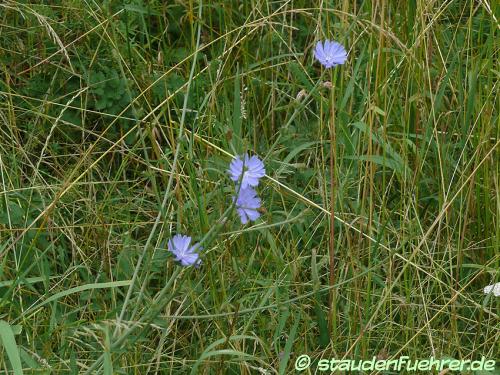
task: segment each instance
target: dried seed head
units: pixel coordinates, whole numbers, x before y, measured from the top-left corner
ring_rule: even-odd
[[[323,85],[322,83],[323,87],[324,87],[328,89],[332,89],[333,86],[331,82],[329,81],[325,81],[324,83],[323,81]]]
[[[307,91],[305,89],[301,89],[303,90],[300,90],[296,97],[296,101],[300,101],[307,95]]]

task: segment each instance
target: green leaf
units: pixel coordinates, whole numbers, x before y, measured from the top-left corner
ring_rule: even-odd
[[[243,152],[242,141],[242,114],[241,107],[240,84],[240,77],[239,72],[236,75],[234,82],[233,101],[232,127],[233,135],[233,145],[238,155]]]
[[[304,89],[305,88],[308,92],[312,92],[314,86],[310,79],[306,74],[304,71],[304,68],[299,65],[296,61],[294,61],[289,64],[289,67],[291,71],[293,77],[297,79]]]
[[[290,357],[291,351],[296,334],[298,326],[299,323],[301,319],[300,313],[298,313],[295,317],[295,321],[288,336],[288,338],[284,351],[283,356],[280,362],[279,369],[279,373],[280,375],[285,373],[288,361]]]
[[[361,131],[366,134],[370,134],[373,141],[383,147],[387,156],[387,157],[376,155],[361,156],[355,157],[354,156],[348,157],[344,157],[347,159],[368,160],[380,165],[386,166],[394,170],[402,175],[406,172],[407,176],[410,173],[409,169],[400,155],[394,149],[388,141],[387,141],[376,132],[371,132],[368,126],[363,122],[356,122],[352,124]]]
[[[128,286],[131,284],[131,280],[123,280],[121,281],[99,283],[87,284],[72,288],[55,294],[51,296],[44,301],[37,305],[25,311],[24,314],[26,315],[27,312],[37,309],[53,301],[55,301],[70,294],[79,293],[87,290],[113,288],[123,286]]]
[[[315,142],[310,142],[299,144],[297,147],[293,148],[283,161],[284,164],[288,163],[296,156],[301,152],[321,142],[317,141],[313,141]]]
[[[153,15],[158,16],[162,16],[162,14],[150,8],[146,8],[143,6],[139,4],[125,4],[124,8],[125,10],[133,12],[144,15],[149,15],[149,16]]]
[[[224,349],[220,350],[211,350],[220,345],[224,344],[230,341],[240,341],[251,340],[253,341],[257,339],[253,336],[243,335],[229,336],[231,337],[219,339],[209,345],[197,360],[191,367],[191,375],[197,374],[199,365],[206,359],[213,356],[226,355],[232,355],[234,360],[240,358],[240,360],[249,359],[256,359],[256,358],[248,354],[233,350]]]
[[[346,159],[351,159],[365,161],[370,161],[376,164],[387,167],[401,174],[403,174],[403,169],[401,165],[394,160],[389,158],[377,155],[359,155],[361,156],[349,157],[343,157]]]
[[[104,354],[104,358],[103,362],[104,372],[105,375],[112,375],[113,373],[113,366],[111,354],[111,345],[109,328],[107,325],[104,330],[105,332],[105,337]]]
[[[2,344],[6,351],[15,375],[23,374],[19,350],[16,343],[12,326],[8,323],[2,320],[0,323],[0,336]]]
[[[21,347],[20,348],[20,356],[24,363],[25,363],[32,369],[40,369],[41,366],[39,364],[32,356]]]
[[[322,348],[326,348],[330,341],[328,326],[325,312],[324,312],[319,303],[320,299],[320,294],[316,292],[314,302],[314,307],[319,333],[319,343]]]

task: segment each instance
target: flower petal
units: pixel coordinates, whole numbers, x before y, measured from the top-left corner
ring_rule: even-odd
[[[315,51],[315,57],[319,60],[321,64],[327,68],[330,68],[345,62],[347,58],[347,53],[344,47],[340,43],[326,39],[322,45],[320,41],[317,43]]]
[[[323,63],[323,60],[324,62],[326,56],[325,55],[324,49],[321,41],[318,41],[317,45],[316,43],[315,54],[316,59]]]
[[[248,221],[248,217],[245,210],[241,208],[238,208],[237,211],[240,217],[241,222],[242,224],[246,224]]]
[[[255,221],[256,219],[260,217],[260,213],[257,210],[247,209],[245,211],[247,215],[251,221]]]
[[[196,253],[192,253],[190,254],[184,254],[184,255],[180,260],[182,265],[185,266],[189,266],[195,264],[195,263],[198,259],[198,256],[200,256]]]

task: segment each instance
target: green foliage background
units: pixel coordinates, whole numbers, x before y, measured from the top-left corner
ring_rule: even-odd
[[[498,4],[487,1],[260,1],[44,1],[36,2],[7,0],[0,3],[0,310],[3,348],[0,352],[0,373],[193,373],[214,374],[293,373],[295,359],[302,353],[314,358],[399,358],[499,358],[499,299],[483,293],[483,287],[498,281],[500,238]],[[231,157],[246,151],[261,156],[268,172],[258,189],[264,206],[260,220],[243,227],[234,211],[226,215],[234,190],[226,172]],[[182,268],[168,255],[166,241],[178,232],[204,241],[201,268]],[[345,65],[326,71],[312,58],[316,41],[331,38],[345,45],[350,55]],[[335,122],[335,244],[334,285],[330,283],[329,256],[331,203],[330,132],[333,110]]]

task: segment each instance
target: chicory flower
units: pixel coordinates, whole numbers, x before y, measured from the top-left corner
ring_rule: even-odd
[[[326,40],[325,39],[324,43],[320,41],[317,43],[314,52],[315,57],[325,68],[329,68],[334,67],[337,65],[344,64],[347,58],[347,53],[344,47],[340,44],[334,41]]]
[[[199,258],[199,254],[194,251],[200,246],[197,244],[190,246],[192,238],[188,236],[176,235],[168,241],[167,246],[169,251],[175,256],[177,261],[180,261],[183,266],[189,266],[193,265],[197,266],[202,262]]]
[[[241,224],[245,224],[249,221],[255,221],[260,215],[258,210],[261,206],[261,201],[256,192],[253,188],[249,187],[245,188],[241,187],[239,191],[238,197],[236,199],[236,208],[241,220]],[[233,196],[233,201],[235,198]]]
[[[248,187],[254,187],[258,185],[259,179],[265,176],[265,170],[263,162],[256,156],[249,157],[248,154],[244,154],[242,159],[239,155],[231,161],[229,170],[228,171],[230,174],[230,178],[237,183],[241,183],[241,188],[245,189]]]

